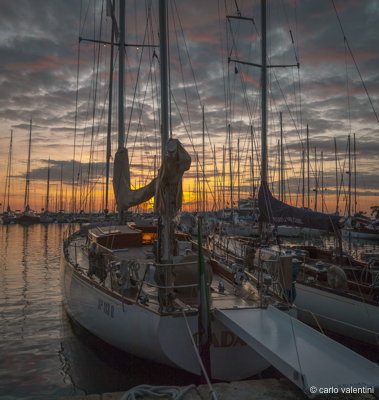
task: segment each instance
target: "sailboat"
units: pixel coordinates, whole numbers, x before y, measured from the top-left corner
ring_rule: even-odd
[[[119,0],[119,105],[118,148],[115,158],[113,185],[121,220],[119,225],[96,226],[73,233],[64,240],[61,276],[64,304],[69,316],[95,335],[119,349],[143,358],[182,369],[195,374],[208,373],[211,378],[230,381],[249,377],[263,370],[272,364],[307,393],[312,385],[327,386],[332,383],[341,388],[346,384],[367,387],[379,386],[379,367],[337,344],[283,312],[271,306],[278,300],[242,279],[236,282],[237,275],[225,268],[222,262],[214,259],[205,264],[202,256],[201,229],[199,228],[199,243],[193,243],[187,235],[175,231],[173,220],[180,207],[182,199],[181,181],[184,173],[190,168],[191,158],[178,139],[168,138],[170,118],[168,102],[167,9],[166,0],[159,0],[161,86],[162,162],[158,175],[148,185],[136,190],[130,189],[130,176],[127,150],[124,146],[123,94],[124,74],[125,0]],[[127,209],[155,195],[155,208],[159,215],[158,226],[136,225],[124,223]],[[197,344],[203,357],[205,372],[201,367]],[[265,21],[265,0],[262,13]],[[213,317],[209,318],[210,308]]]
[[[162,164],[157,178],[144,187],[137,190],[130,190],[130,179],[128,151],[124,146],[123,98],[124,20],[125,1],[121,0],[119,7],[120,56],[119,61],[119,147],[115,156],[113,184],[119,212],[123,216],[128,208],[141,203],[155,195],[155,207],[160,215],[160,223],[156,226],[134,226],[127,224],[92,228],[84,236],[80,231],[67,238],[64,244],[64,258],[62,268],[62,279],[65,307],[71,317],[87,329],[107,342],[127,352],[165,364],[172,365],[196,374],[200,374],[200,366],[193,349],[192,337],[198,337],[197,250],[185,235],[175,235],[173,220],[182,202],[181,178],[184,172],[190,168],[191,158],[177,139],[168,139],[169,125],[166,18],[166,0],[160,0],[160,48],[161,76]],[[270,363],[243,342],[220,322],[215,321],[212,325],[212,342],[210,351],[212,363],[212,377],[216,379],[231,380],[249,377],[268,367]],[[208,266],[208,278],[212,293],[211,300],[215,307],[259,307],[257,294],[249,300],[233,296],[233,285],[220,275],[212,273]],[[222,292],[217,289],[220,283]],[[191,333],[187,332],[187,323]]]
[[[4,193],[3,208],[3,212],[0,218],[0,224],[6,225],[12,223],[14,223],[15,219],[14,213],[12,211],[10,205],[10,193],[11,185],[12,163],[12,158],[13,136],[13,130],[11,130],[10,142],[9,149],[7,167],[5,187]],[[5,204],[7,204],[6,211],[5,210]]]
[[[27,168],[26,175],[25,185],[24,204],[24,212],[17,216],[16,221],[18,223],[26,226],[38,223],[40,222],[40,217],[33,212],[30,208],[29,202],[30,186],[30,176],[31,154],[32,130],[32,119],[30,119],[29,133],[28,152]]]

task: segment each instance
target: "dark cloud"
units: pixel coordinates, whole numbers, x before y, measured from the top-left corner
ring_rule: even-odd
[[[344,41],[332,3],[313,0],[304,2],[270,2],[269,45],[269,64],[294,64],[298,56],[300,68],[269,70],[269,144],[270,168],[274,174],[277,163],[277,142],[279,135],[279,111],[283,112],[286,172],[298,174],[291,184],[295,188],[300,175],[300,164],[305,141],[306,124],[309,124],[311,149],[323,154],[328,185],[332,185],[334,162],[334,137],[337,138],[338,160],[342,171],[346,171],[346,143],[348,134],[356,133],[356,156],[360,190],[379,191],[379,179],[377,175],[379,125],[359,76],[363,77],[375,111],[379,113],[379,38],[377,31],[379,8],[376,1],[338,0],[334,2],[359,69],[359,73]],[[45,179],[47,172],[46,161],[50,155],[52,179],[57,180],[63,167],[65,183],[69,184],[74,150],[77,164],[85,172],[90,150],[97,180],[103,176],[108,110],[109,46],[98,49],[85,41],[80,44],[79,78],[77,82],[78,36],[93,38],[94,24],[100,26],[101,1],[92,11],[92,2],[83,1],[82,21],[79,21],[80,2],[73,0],[55,2],[44,0],[3,0],[1,4],[0,32],[0,156],[2,161],[8,157],[9,130],[14,129],[14,158],[18,176],[23,176],[27,152],[29,119],[33,117],[32,166],[34,180]],[[171,24],[171,52],[172,132],[185,144],[194,160],[202,153],[202,106],[205,106],[206,146],[206,173],[209,180],[213,173],[213,149],[215,145],[218,165],[216,175],[221,176],[223,150],[228,148],[227,127],[231,123],[234,161],[239,138],[244,166],[251,154],[251,145],[247,144],[252,124],[259,154],[260,108],[260,69],[226,62],[228,57],[260,63],[259,11],[250,0],[237,1],[242,15],[254,17],[255,23],[236,21],[226,22],[225,15],[236,15],[236,2],[230,1],[179,0],[170,4],[168,13],[176,19]],[[142,179],[142,160],[153,163],[153,155],[159,152],[159,63],[152,50],[127,47],[125,112],[128,140],[135,176]],[[142,43],[145,31],[144,16],[147,8],[143,5],[136,12],[127,15],[128,41]],[[113,151],[117,146],[117,71],[115,77],[112,141]],[[151,43],[157,43],[156,4],[152,2],[154,23],[146,38]],[[110,21],[102,25],[102,39],[109,40]],[[243,190],[248,190],[248,174],[244,174]],[[93,68],[93,59],[100,59],[99,69]],[[95,86],[99,91],[94,108]],[[185,176],[194,177],[197,172],[192,170]],[[295,43],[292,47],[290,29]],[[73,149],[74,134],[77,148]],[[233,30],[226,33],[225,26]]]

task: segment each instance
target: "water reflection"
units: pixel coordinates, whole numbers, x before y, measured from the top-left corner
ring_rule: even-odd
[[[62,239],[68,229],[68,225],[52,224],[24,227],[17,225],[0,226],[0,400],[25,399],[39,399],[95,393],[125,390],[133,386],[144,383],[155,385],[187,384],[196,382],[197,378],[189,374],[167,367],[155,364],[120,352],[70,322],[62,306],[59,269]],[[355,347],[356,351],[366,351],[366,347]],[[357,252],[363,247],[360,242],[356,248]]]
[[[183,372],[142,360],[118,351],[70,322],[62,306],[59,269],[62,239],[68,229],[67,225],[52,224],[23,227],[18,225],[0,226],[0,400],[27,399],[39,399],[126,390],[132,386],[144,383],[159,384],[183,384],[192,383],[196,378]]]

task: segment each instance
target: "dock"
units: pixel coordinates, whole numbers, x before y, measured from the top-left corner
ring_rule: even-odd
[[[213,385],[214,390],[217,394],[219,400],[234,400],[238,399],[249,400],[304,400],[309,398],[304,393],[291,382],[283,378],[278,379],[265,379],[251,380],[227,383],[217,383]],[[114,393],[110,393],[83,395],[67,397],[52,398],[47,400],[120,400],[126,392],[118,392]],[[324,394],[316,397],[320,400],[373,400],[377,397],[371,394]],[[182,400],[209,400],[209,389],[207,385],[201,385],[187,392],[183,397]],[[135,398],[146,400],[153,400],[158,397],[145,396]],[[168,399],[170,397],[162,397]]]

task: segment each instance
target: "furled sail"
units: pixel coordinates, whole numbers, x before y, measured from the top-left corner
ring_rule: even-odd
[[[182,179],[184,172],[190,168],[191,162],[191,158],[189,154],[182,145],[178,139],[169,139],[166,146],[166,153],[161,167],[159,171],[157,185],[155,200],[155,211],[159,212],[162,215],[175,215],[181,207],[182,203]]]
[[[138,205],[150,199],[155,195],[156,183],[156,177],[147,185],[138,189],[134,190],[130,188],[130,174],[128,152],[127,148],[121,148],[116,152],[114,164],[113,185],[118,211],[127,210],[131,207]]]
[[[312,211],[307,209],[294,207],[286,204],[273,197],[266,182],[262,182],[259,190],[258,199],[258,204],[260,212],[260,221],[271,223],[277,225],[292,225],[317,229],[334,232],[340,228],[340,217],[338,216]]]

